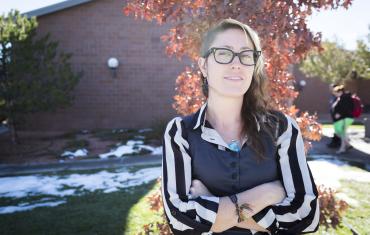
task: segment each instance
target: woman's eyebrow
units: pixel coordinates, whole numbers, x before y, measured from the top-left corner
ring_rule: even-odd
[[[233,47],[228,45],[224,45],[221,47],[227,47],[225,48],[233,49]],[[243,50],[241,49],[248,49],[253,50],[251,48],[247,47],[242,47],[239,49]]]

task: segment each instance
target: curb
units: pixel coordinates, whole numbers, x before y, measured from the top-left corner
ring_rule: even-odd
[[[82,170],[99,169],[116,167],[120,166],[125,167],[139,166],[148,165],[158,165],[162,163],[162,155],[145,155],[139,156],[133,155],[135,156],[126,156],[119,158],[97,159],[70,161],[55,163],[28,164],[21,165],[17,164],[6,164],[0,165],[0,177],[8,176],[12,176],[24,174],[42,173],[63,171],[70,170]]]

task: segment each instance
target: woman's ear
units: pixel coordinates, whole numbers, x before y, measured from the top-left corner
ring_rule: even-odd
[[[206,59],[202,57],[199,57],[198,61],[198,65],[204,77],[207,77],[207,70]]]

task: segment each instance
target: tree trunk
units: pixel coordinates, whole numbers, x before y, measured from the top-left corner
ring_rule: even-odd
[[[19,143],[19,141],[16,129],[16,125],[14,121],[11,119],[9,119],[9,127],[11,136],[11,140],[14,145],[20,144]]]

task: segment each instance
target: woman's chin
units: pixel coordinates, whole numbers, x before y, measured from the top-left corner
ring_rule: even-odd
[[[234,91],[228,90],[230,91],[223,91],[219,93],[221,95],[225,97],[236,98],[242,98],[244,95],[246,91],[240,90],[232,90]]]

